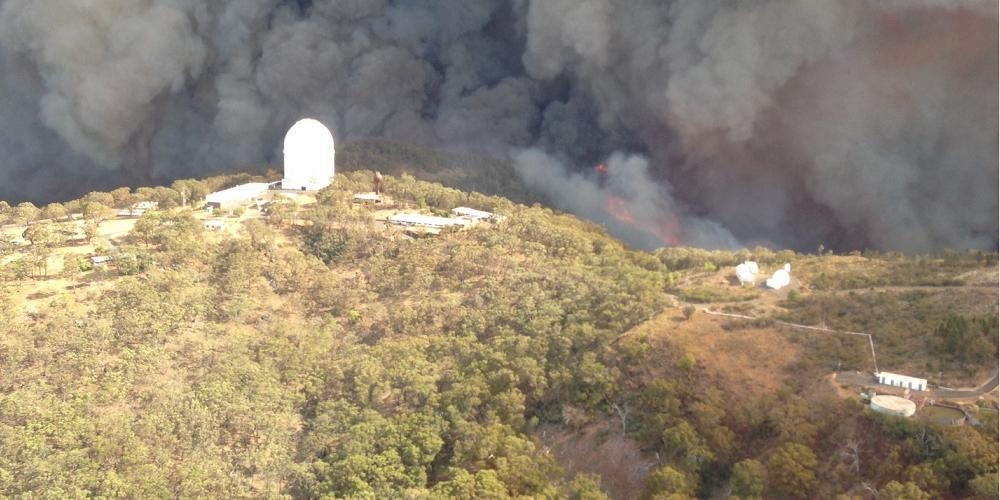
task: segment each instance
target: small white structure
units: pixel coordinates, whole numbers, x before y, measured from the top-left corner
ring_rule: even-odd
[[[877,395],[871,398],[870,407],[873,411],[881,413],[905,417],[910,417],[916,412],[916,406],[914,402],[900,397],[888,395]]]
[[[759,272],[759,268],[756,262],[752,261],[746,261],[736,266],[736,274],[741,286],[747,283],[755,284],[757,275]]]
[[[284,139],[284,177],[281,183],[282,189],[310,191],[318,190],[330,185],[335,173],[335,147],[332,135],[325,125],[314,119],[306,118],[295,123],[289,130]]]
[[[493,213],[470,208],[468,207],[456,207],[450,212],[457,217],[463,217],[475,221],[491,220],[495,217]]]
[[[245,205],[257,198],[264,195],[268,190],[268,183],[248,183],[229,188],[224,190],[212,193],[206,196],[206,206],[215,209],[215,208],[222,209]]]
[[[205,229],[211,231],[217,231],[221,230],[225,228],[225,221],[216,219],[214,220],[209,220],[205,221],[204,226]]]
[[[766,280],[766,287],[777,290],[789,285],[790,283],[790,274],[791,266],[787,262],[784,267],[776,271],[772,276]]]
[[[90,257],[91,262],[93,267],[102,267],[107,265],[113,259],[111,256],[101,255],[99,256],[94,256]]]
[[[381,195],[377,194],[374,192],[369,192],[365,193],[358,193],[354,194],[353,199],[354,203],[369,204],[374,204],[381,203],[382,200]]]
[[[129,209],[122,209],[117,212],[118,217],[141,217],[146,211],[158,209],[158,202],[148,201],[142,201],[132,205]]]
[[[880,384],[907,389],[922,391],[926,391],[927,385],[927,379],[913,377],[887,372],[880,372],[875,374]]]
[[[388,218],[389,222],[397,225],[425,227],[438,229],[448,227],[458,226],[463,228],[471,226],[472,222],[466,219],[450,218],[407,213],[403,213],[393,215]]]

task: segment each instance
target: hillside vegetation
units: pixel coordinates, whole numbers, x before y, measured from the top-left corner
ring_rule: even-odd
[[[506,160],[463,153],[451,153],[425,149],[408,144],[382,139],[369,139],[345,144],[337,153],[338,168],[345,172],[359,170],[377,171],[398,176],[408,174],[457,189],[497,195],[516,202],[525,203],[536,201],[538,196],[530,192],[517,175],[510,161]]]
[[[0,207],[12,237],[4,244],[0,368],[0,496],[35,498],[578,498],[633,497],[656,498],[996,498],[997,440],[995,411],[979,413],[985,426],[942,427],[929,422],[878,416],[840,393],[824,377],[835,369],[870,369],[865,345],[848,338],[801,335],[773,326],[774,319],[871,331],[888,366],[910,367],[940,380],[974,385],[997,368],[996,254],[810,256],[759,249],[725,253],[675,247],[648,254],[631,250],[596,226],[548,209],[398,176],[386,176],[386,193],[399,203],[439,213],[461,204],[505,215],[504,221],[417,239],[410,237],[348,202],[353,192],[370,191],[371,170],[345,174],[311,200],[278,199],[262,211],[242,208],[226,215],[227,231],[206,232],[202,212],[185,207],[212,190],[248,177],[179,181],[170,188],[117,190],[50,207]],[[636,480],[615,483],[609,468],[572,466],[550,448],[555,433],[631,449]],[[786,295],[733,285],[728,267],[751,256],[770,269],[791,261],[798,284]],[[160,202],[121,234],[109,230],[114,210],[148,199]],[[701,307],[762,318],[751,324],[708,317]],[[89,253],[113,256],[108,266],[94,268]],[[731,345],[761,356],[740,357]],[[744,372],[761,378],[736,384]]]

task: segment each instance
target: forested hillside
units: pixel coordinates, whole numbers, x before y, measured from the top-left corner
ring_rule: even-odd
[[[463,192],[404,176],[386,176],[386,193],[399,203],[438,214],[461,205],[501,214],[504,220],[415,239],[375,218],[371,210],[350,203],[352,193],[370,190],[370,170],[346,174],[305,204],[279,198],[264,209],[232,210],[225,231],[208,232],[192,202],[238,178],[182,181],[169,188],[96,194],[54,208],[4,207],[3,217],[24,241],[4,243],[0,349],[0,496],[35,498],[646,498],[997,498],[997,439],[995,396],[980,401],[982,426],[952,427],[873,414],[826,378],[834,369],[868,370],[867,346],[829,337],[808,337],[775,327],[775,320],[874,330],[889,362],[937,373],[938,379],[973,384],[996,370],[997,320],[995,280],[997,254],[963,253],[917,257],[894,255],[804,255],[766,250],[719,252],[677,248],[648,253],[631,250],[596,226],[539,206],[527,207],[502,198]],[[579,468],[551,448],[557,433],[634,449],[633,479],[619,485],[608,468]],[[773,267],[791,261],[801,283],[788,295],[734,286],[727,269],[748,256]],[[115,206],[127,206],[145,197],[160,201],[124,234],[101,234]],[[722,345],[750,341],[764,355],[750,362],[703,346],[710,338]],[[724,365],[757,370],[775,350],[765,380],[733,384]],[[69,251],[76,244],[115,258],[104,267]],[[714,320],[702,308],[753,315],[761,321]],[[85,243],[65,236],[80,225]],[[61,254],[61,270],[48,267]]]

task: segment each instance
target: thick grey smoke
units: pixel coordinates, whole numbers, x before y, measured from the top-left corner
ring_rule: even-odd
[[[613,154],[594,171],[584,171],[568,167],[563,161],[536,148],[515,151],[512,155],[515,170],[528,184],[533,186],[555,207],[604,225],[610,233],[640,248],[650,249],[683,243],[692,246],[722,249],[739,249],[739,243],[728,231],[712,221],[685,213],[674,201],[666,186],[653,180],[650,175],[648,159],[638,155]]]
[[[606,198],[632,185],[614,186],[615,179],[650,179],[650,189],[628,201],[639,226],[662,228],[676,220],[682,242],[721,246],[734,244],[724,227],[743,244],[770,243],[780,246],[928,250],[946,247],[996,248],[998,217],[998,46],[996,2],[982,0],[764,0],[752,2],[729,0],[242,0],[205,2],[197,0],[0,0],[0,199],[42,201],[72,196],[91,188],[152,181],[278,162],[282,134],[298,117],[312,116],[331,126],[338,141],[382,137],[514,157],[524,179],[546,193],[554,178],[569,182],[581,201],[561,206],[632,234],[633,229],[609,212]],[[606,181],[584,172],[606,158],[611,165]]]

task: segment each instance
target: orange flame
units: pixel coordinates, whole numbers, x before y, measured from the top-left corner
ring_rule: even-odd
[[[655,234],[666,246],[676,246],[680,244],[680,224],[673,214],[666,213],[662,214],[654,221],[645,220],[638,222],[631,212],[628,202],[617,196],[608,196],[605,208],[608,214],[621,222]]]
[[[635,225],[635,220],[630,211],[625,200],[616,196],[608,196],[606,204],[606,211],[618,220],[629,225]]]
[[[606,200],[605,211],[617,220],[623,223],[653,234],[657,236],[666,246],[676,246],[680,244],[680,225],[676,217],[668,211],[662,209],[652,220],[648,216],[636,218],[633,214],[630,203],[623,198],[615,195],[609,195]],[[600,163],[593,168],[600,174],[607,174],[609,170],[608,165],[604,163]]]

